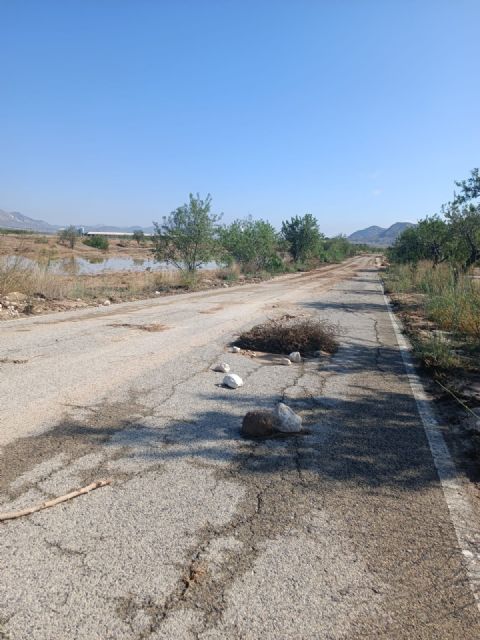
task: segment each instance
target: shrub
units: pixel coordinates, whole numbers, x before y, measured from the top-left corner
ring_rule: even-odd
[[[71,225],[66,228],[59,231],[58,236],[60,242],[69,246],[73,249],[79,236],[78,230],[75,226]]]
[[[441,337],[435,335],[422,340],[418,339],[414,341],[415,352],[427,368],[442,370],[446,370],[456,368],[460,363],[459,358],[452,349],[451,345],[448,341]]]
[[[102,250],[107,250],[109,247],[109,243],[107,237],[103,236],[95,235],[91,235],[93,236],[89,236],[83,240],[83,243],[88,246]]]
[[[331,353],[335,352],[338,346],[336,338],[338,328],[324,320],[311,318],[296,319],[289,316],[285,316],[277,320],[271,320],[266,323],[255,326],[251,329],[241,334],[235,344],[243,348],[272,353],[287,354],[298,350],[303,356],[313,355],[315,351],[321,350]]]

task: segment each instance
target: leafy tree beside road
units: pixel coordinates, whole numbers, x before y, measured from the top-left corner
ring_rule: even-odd
[[[460,268],[465,271],[480,262],[480,176],[479,169],[474,169],[469,179],[454,184],[460,188],[460,192],[454,195],[454,199],[441,208],[443,219],[440,215],[428,216],[423,219],[414,227],[409,228],[401,234],[389,252],[390,257],[394,262],[406,263],[410,262],[415,263],[421,260],[431,260],[434,267],[447,260],[456,269]]]
[[[218,245],[219,225],[220,215],[211,214],[212,197],[208,195],[204,200],[198,195],[189,194],[189,202],[175,209],[169,216],[164,216],[161,224],[154,222],[155,232],[153,238],[155,259],[169,263],[181,270],[194,274],[199,267],[215,259],[219,252]]]
[[[411,262],[416,262],[420,260],[431,260],[434,267],[447,259],[449,255],[449,235],[447,222],[437,215],[422,218],[416,226],[407,228],[398,238],[390,251],[391,258],[395,261],[404,263]]]
[[[318,251],[320,241],[323,237],[319,230],[316,218],[310,214],[307,214],[302,217],[296,216],[282,223],[281,235],[287,243],[289,252],[295,262],[303,262],[307,259],[315,255]]]
[[[243,220],[237,220],[228,226],[223,227],[220,232],[220,241],[222,246],[226,251],[226,263],[236,261],[245,272],[251,272],[274,269],[281,262],[277,255],[278,241],[278,234],[271,224],[262,220],[254,220],[250,217]]]

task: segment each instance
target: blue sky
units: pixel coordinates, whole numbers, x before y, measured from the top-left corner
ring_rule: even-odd
[[[433,213],[452,195],[453,180],[465,178],[473,167],[480,165],[479,86],[478,80],[480,5],[479,0],[299,0],[283,1],[217,0],[82,0],[33,2],[0,0],[2,51],[0,58],[0,208],[57,223],[148,225],[187,200],[189,192],[212,193],[215,212],[224,212],[225,222],[248,215],[266,218],[278,226],[282,219],[307,212],[314,214],[326,234],[346,233],[374,224],[383,226]]]

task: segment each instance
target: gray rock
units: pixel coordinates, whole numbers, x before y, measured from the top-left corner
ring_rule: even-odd
[[[278,419],[272,411],[262,410],[255,410],[249,412],[244,416],[241,430],[242,434],[248,437],[266,437],[279,432],[279,424]]]
[[[232,349],[232,353],[238,353],[242,350],[237,346],[233,346]]]
[[[302,431],[302,418],[286,405],[283,403],[279,403],[274,411],[279,423],[278,430],[284,433],[297,433]]]
[[[244,383],[241,377],[236,374],[229,374],[224,377],[223,381],[223,385],[233,389],[243,386]]]
[[[300,363],[302,362],[302,358],[300,353],[297,351],[295,352],[293,352],[288,356],[291,362],[296,363]]]
[[[217,364],[213,367],[213,371],[225,373],[228,373],[230,370],[230,365],[224,362],[222,362]]]
[[[13,303],[17,303],[26,301],[28,297],[26,294],[20,292],[14,291],[9,293],[4,297],[8,300]]]

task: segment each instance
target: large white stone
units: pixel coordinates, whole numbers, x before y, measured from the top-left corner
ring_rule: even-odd
[[[302,358],[300,353],[297,351],[295,352],[293,352],[288,356],[291,362],[296,363],[300,363],[302,362]]]
[[[242,378],[236,374],[229,374],[224,377],[223,382],[224,385],[230,388],[235,389],[244,385]]]
[[[285,433],[297,433],[302,431],[302,418],[286,405],[283,403],[279,403],[275,409],[275,413],[278,420],[278,430]]]

